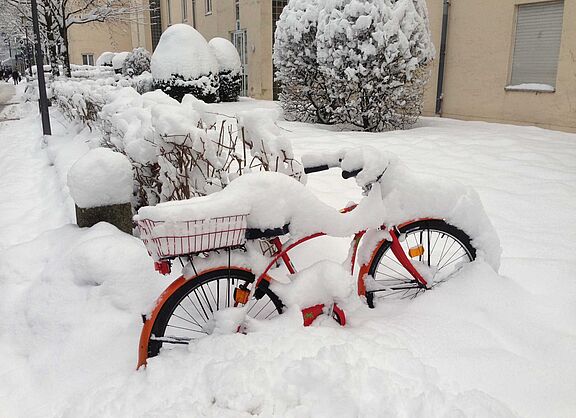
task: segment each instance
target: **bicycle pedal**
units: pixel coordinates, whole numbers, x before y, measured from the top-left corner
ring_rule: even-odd
[[[248,289],[244,289],[240,287],[238,287],[234,289],[234,300],[236,304],[240,304],[244,305],[248,303],[250,292]]]
[[[312,324],[316,318],[324,313],[323,308],[324,308],[324,304],[319,304],[301,310],[303,316],[304,326],[308,326]]]

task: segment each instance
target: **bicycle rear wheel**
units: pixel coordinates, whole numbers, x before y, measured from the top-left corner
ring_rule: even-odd
[[[466,264],[476,259],[476,250],[471,244],[471,238],[460,229],[440,219],[430,219],[411,222],[399,228],[402,248],[412,263],[428,282],[429,287],[433,287],[450,279]],[[369,306],[374,307],[374,298],[399,299],[414,298],[429,289],[417,282],[413,277],[396,258],[391,249],[391,241],[384,241],[378,249],[368,272],[368,278],[366,282],[366,295]]]
[[[247,271],[235,269],[224,268],[202,274],[197,277],[187,281],[166,300],[160,309],[148,336],[147,358],[151,358],[159,354],[160,350],[189,344],[190,342],[210,334],[212,330],[214,315],[217,311],[237,305],[234,296],[235,290],[241,288],[249,291],[255,280],[255,276]],[[253,298],[247,302],[249,316],[258,319],[269,319],[282,313],[282,302],[268,287],[260,299]]]

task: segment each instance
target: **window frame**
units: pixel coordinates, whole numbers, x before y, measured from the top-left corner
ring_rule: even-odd
[[[188,21],[188,0],[181,0],[181,9],[182,21],[183,23]]]
[[[172,25],[172,21],[171,4],[171,0],[166,0],[167,14],[167,25],[170,26]]]
[[[212,0],[206,0],[204,1],[205,11],[205,15],[211,15],[213,12]]]

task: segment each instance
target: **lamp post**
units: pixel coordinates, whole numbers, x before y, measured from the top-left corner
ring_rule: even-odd
[[[43,66],[43,58],[39,26],[37,2],[36,0],[31,0],[32,17],[33,25],[33,29],[35,37],[35,48],[36,62],[38,86],[39,94],[40,98],[39,103],[44,135],[51,135],[51,129],[49,116],[48,103]]]
[[[26,43],[26,57],[28,61],[29,73],[29,74],[32,79],[33,74],[32,73],[32,58],[30,54],[29,41],[27,29],[27,18],[25,15],[21,15],[21,19],[23,27],[24,27]]]

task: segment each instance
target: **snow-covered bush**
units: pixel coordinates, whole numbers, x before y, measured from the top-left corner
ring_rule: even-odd
[[[130,52],[121,52],[115,54],[112,60],[112,66],[114,70],[114,72],[118,74],[122,74],[123,66],[124,68],[124,63],[129,55],[130,55]]]
[[[105,78],[114,77],[114,71],[112,67],[108,66],[99,66],[81,65],[77,65],[71,64],[71,75],[72,79],[77,78],[89,79],[93,80]]]
[[[318,61],[320,70],[329,81],[330,95],[338,101],[334,113],[343,120],[370,131],[404,128],[413,124],[421,112],[424,86],[429,75],[426,67],[433,58],[435,53],[431,38],[425,0],[338,0],[320,11],[318,23],[317,41]]]
[[[218,64],[207,43],[203,36],[191,26],[184,24],[174,24],[164,31],[151,59],[151,72],[154,79],[154,88],[160,89],[180,102],[185,94],[192,94],[197,98],[209,103],[216,102],[219,98],[218,91],[219,87]]]
[[[332,123],[336,121],[332,114],[331,101],[324,74],[320,72],[317,57],[316,35],[317,31],[317,23],[320,4],[319,0],[291,0],[284,9],[279,19],[275,33],[273,59],[277,70],[275,76],[282,86],[280,99],[286,118],[306,122]]]
[[[112,52],[104,52],[97,58],[96,62],[96,66],[107,66],[112,67],[112,61],[116,53]]]
[[[67,117],[88,126],[100,133],[101,141],[94,145],[105,146],[126,155],[132,164],[135,195],[132,203],[135,208],[145,205],[152,205],[162,201],[182,199],[209,194],[226,186],[232,178],[251,170],[279,171],[299,179],[303,176],[301,164],[294,159],[291,144],[275,123],[279,112],[253,112],[240,114],[235,118],[215,114],[211,106],[192,96],[185,96],[181,103],[158,90],[140,94],[133,88],[136,80],[150,81],[149,73],[133,78],[113,78],[93,80],[70,80],[54,82],[54,92],[56,103]]]
[[[280,99],[288,117],[300,120],[311,120],[325,123],[336,122],[349,123],[370,131],[404,128],[413,124],[421,113],[424,87],[429,75],[427,68],[435,53],[431,38],[425,0],[319,0],[310,2],[303,0],[291,0],[281,16],[275,35],[274,60],[278,69],[276,77],[282,84],[283,90]]]
[[[149,51],[141,47],[136,48],[129,54],[124,62],[123,67],[122,74],[130,76],[137,76],[150,71],[150,63],[151,55]]]
[[[220,101],[227,102],[237,101],[240,94],[242,78],[242,67],[240,57],[234,45],[229,41],[223,38],[216,37],[210,40],[209,44],[210,48],[218,63],[219,69],[219,93]]]

